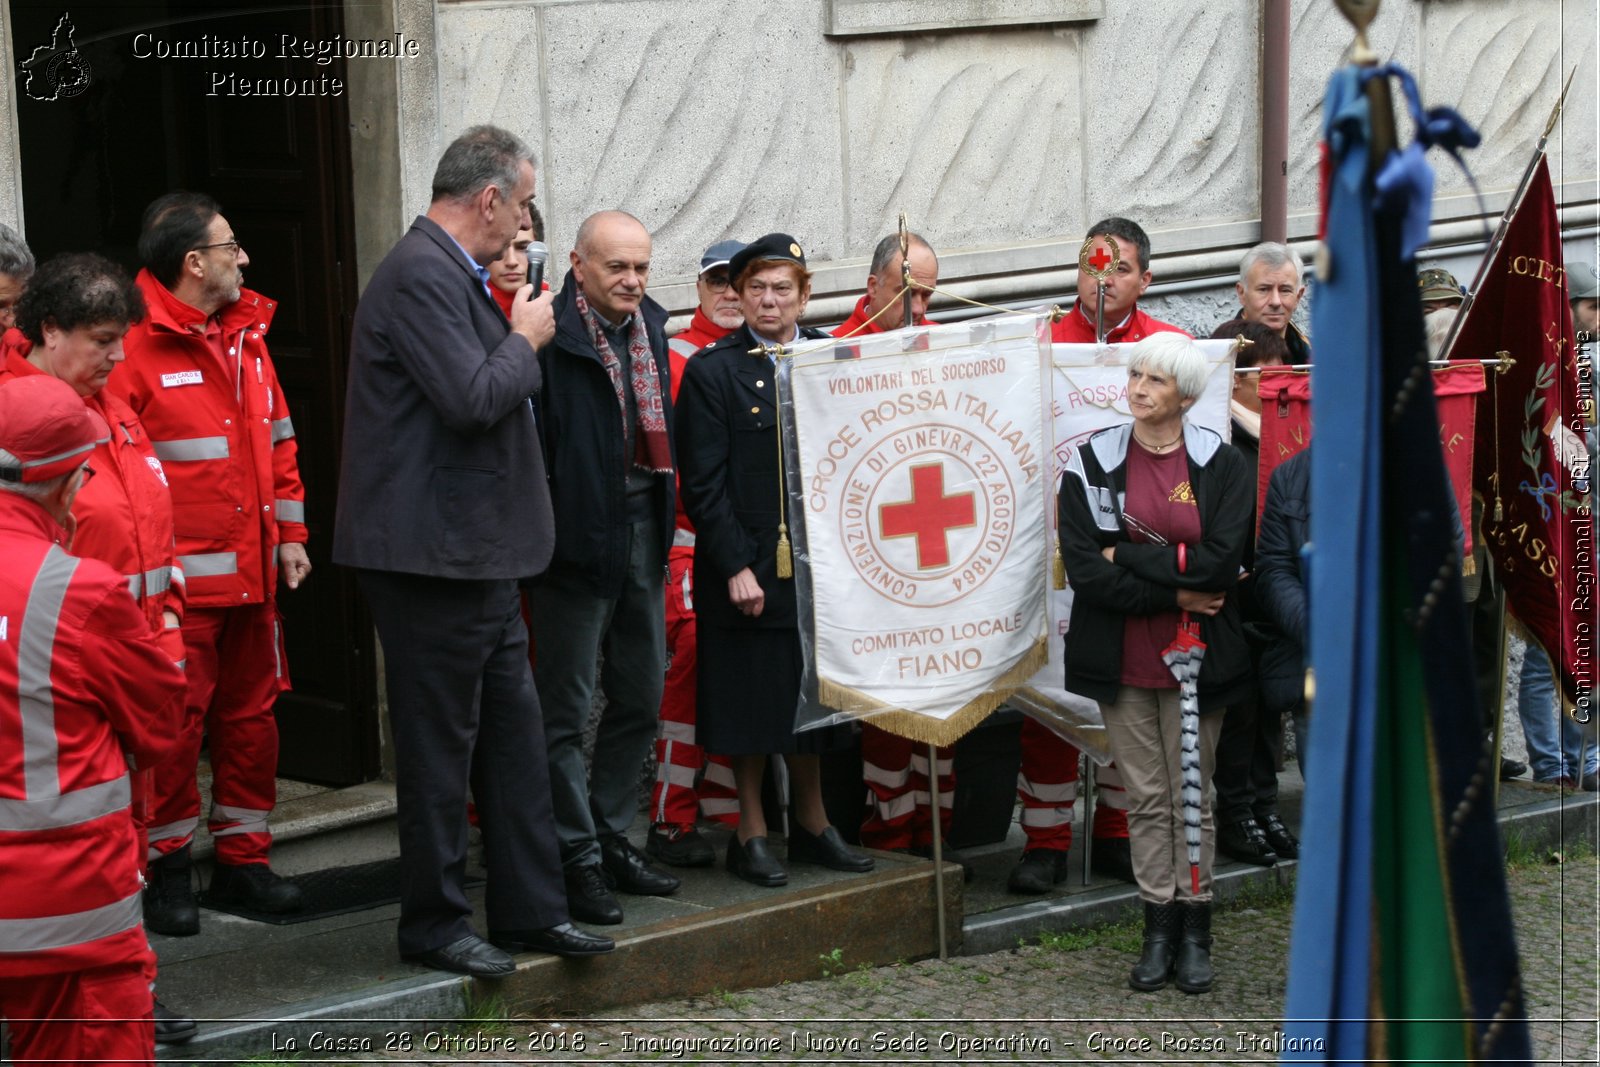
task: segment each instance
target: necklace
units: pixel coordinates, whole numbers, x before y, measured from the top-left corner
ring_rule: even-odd
[[[1160,444],[1153,445],[1146,442],[1139,438],[1137,433],[1134,434],[1135,440],[1148,451],[1158,454],[1162,453],[1178,444],[1184,438],[1181,428],[1178,435],[1170,441]]]

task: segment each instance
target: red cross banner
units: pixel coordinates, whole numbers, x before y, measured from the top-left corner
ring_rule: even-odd
[[[1129,421],[1132,416],[1127,403],[1127,369],[1124,357],[1128,345],[1058,344],[1052,345],[1050,500],[1074,449],[1096,432]],[[1072,596],[1070,588],[1055,589],[1052,584],[1049,600],[1050,631],[1055,637],[1050,644],[1049,659],[1011,703],[1053,731],[1095,755],[1109,759],[1097,703],[1063,690],[1064,667],[1062,635],[1066,635]],[[1188,420],[1213,430],[1227,440],[1231,432],[1229,403],[1232,389],[1233,342],[1229,340],[1199,340],[1210,370],[1204,390],[1187,415]],[[1055,509],[1052,505],[1050,520],[1051,554],[1056,555]]]
[[[790,529],[797,542],[796,579],[820,718],[802,714],[802,727],[854,716],[914,740],[949,744],[978,723],[1044,661],[1050,464],[1044,429],[1044,388],[1049,322],[1042,314],[900,330],[801,349],[783,363],[779,376],[789,458]]]

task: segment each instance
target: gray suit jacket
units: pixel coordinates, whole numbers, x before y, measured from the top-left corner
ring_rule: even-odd
[[[459,579],[515,579],[542,573],[552,555],[553,527],[545,470],[530,397],[541,387],[540,367],[530,344],[514,332],[451,237],[433,221],[421,216],[378,267],[358,305],[354,323],[333,560],[341,565]]]

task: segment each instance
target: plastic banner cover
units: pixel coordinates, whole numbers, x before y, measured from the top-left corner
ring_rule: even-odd
[[[778,377],[792,541],[807,674],[797,718],[799,730],[858,717],[913,740],[947,745],[979,722],[1046,660],[1046,590],[1049,572],[1052,463],[1044,425],[1049,319],[1039,312],[803,344],[779,365]]]

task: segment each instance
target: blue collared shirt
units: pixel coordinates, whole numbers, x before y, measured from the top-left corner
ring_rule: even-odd
[[[449,231],[445,229],[446,234],[463,254],[472,268],[479,278],[484,287],[486,294],[492,297],[492,293],[490,289],[490,273],[487,267],[479,264],[475,259],[454,237]]]

